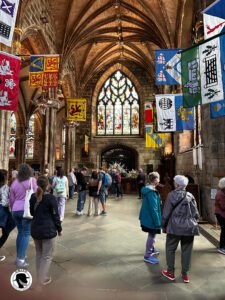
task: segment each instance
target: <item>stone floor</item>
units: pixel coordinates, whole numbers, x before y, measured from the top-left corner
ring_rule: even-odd
[[[160,274],[161,269],[165,267],[165,234],[157,236],[157,245],[161,251],[159,258],[161,262],[157,265],[150,265],[142,261],[145,248],[146,234],[139,229],[138,214],[140,207],[140,201],[134,196],[126,196],[122,199],[118,200],[112,198],[108,200],[108,216],[90,217],[84,216],[76,217],[73,212],[75,208],[76,200],[71,200],[67,203],[65,219],[63,225],[63,236],[57,238],[57,242],[52,271],[53,282],[42,291],[38,291],[33,287],[25,292],[18,292],[13,290],[10,284],[10,277],[15,268],[13,263],[15,259],[15,243],[16,231],[13,232],[2,250],[7,256],[6,260],[0,264],[0,299],[4,300],[11,299],[27,299],[32,300],[36,299],[89,300],[95,299],[120,300],[140,300],[151,299],[155,300],[186,299],[214,299],[219,300],[225,299],[225,256],[217,253],[215,247],[202,236],[196,238],[193,253],[191,272],[191,281],[188,285],[183,283],[180,276],[180,249],[178,250],[176,262],[176,282],[170,282]],[[33,241],[31,242],[28,255],[31,266],[29,270],[35,279],[35,254]]]

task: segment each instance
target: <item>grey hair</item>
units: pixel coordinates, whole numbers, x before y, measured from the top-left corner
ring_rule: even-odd
[[[224,177],[220,179],[218,185],[218,186],[220,189],[224,189],[225,187],[225,177]]]
[[[156,179],[158,179],[156,178],[160,179],[160,174],[157,172],[151,172],[150,174],[149,172],[148,178],[150,182],[152,182]]]

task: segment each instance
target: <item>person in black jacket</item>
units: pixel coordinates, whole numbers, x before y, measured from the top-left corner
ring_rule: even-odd
[[[84,212],[83,211],[86,199],[86,195],[87,185],[85,178],[85,176],[87,173],[87,168],[85,167],[83,167],[81,171],[78,175],[77,177],[78,189],[78,197],[77,206],[76,215],[80,216],[84,214]]]
[[[145,182],[146,178],[145,180],[145,175],[143,171],[143,169],[139,169],[139,173],[136,180],[137,180],[138,191],[139,195],[139,199],[141,199],[142,195],[141,194],[141,189],[145,186]]]
[[[48,184],[48,178],[44,176],[40,176],[37,181],[38,187],[37,192],[32,195],[30,201],[30,208],[31,214],[33,218],[31,225],[31,235],[34,240],[36,251],[36,265],[38,282],[43,285],[49,284],[51,282],[51,278],[49,275],[49,271],[53,256],[54,245],[57,234],[60,236],[62,235],[62,229],[60,220],[58,212],[58,208],[57,203],[55,197],[51,194],[46,192]]]

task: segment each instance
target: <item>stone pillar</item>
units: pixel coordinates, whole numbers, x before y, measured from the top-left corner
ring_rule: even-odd
[[[48,151],[48,162],[49,170],[50,174],[53,174],[55,167],[55,145],[56,127],[56,115],[58,107],[54,106],[54,107],[49,108],[49,123],[45,125],[48,128],[49,132]]]
[[[26,135],[26,131],[24,127],[17,126],[16,143],[16,162],[17,166],[25,162],[25,151]]]
[[[45,132],[44,149],[43,166],[42,165],[43,169],[48,163],[48,161],[49,155],[48,157],[49,147],[49,129],[50,119],[50,115],[49,108],[46,108],[45,115]]]
[[[10,112],[8,111],[0,111],[0,150],[1,148],[0,155],[0,168],[7,169],[8,171],[9,159],[9,149],[10,131]]]
[[[76,152],[75,154],[76,148],[76,125],[73,129],[72,127],[71,134],[71,166],[74,167],[75,167],[76,159]]]

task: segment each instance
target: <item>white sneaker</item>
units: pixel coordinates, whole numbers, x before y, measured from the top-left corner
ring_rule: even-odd
[[[76,215],[80,216],[84,214],[83,211],[76,211]]]

